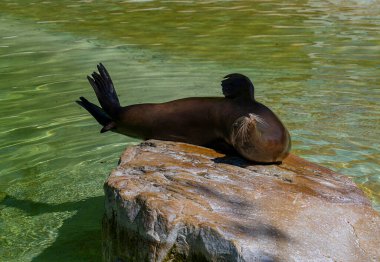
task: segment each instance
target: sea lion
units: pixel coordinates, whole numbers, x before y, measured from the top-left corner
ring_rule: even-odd
[[[205,146],[215,144],[222,144],[231,146],[243,157],[254,162],[267,163],[280,162],[288,155],[291,145],[290,134],[277,116],[266,106],[256,101],[254,95],[254,86],[247,76],[239,74],[228,74],[222,81],[222,90],[225,97],[185,98],[164,103],[152,104],[137,104],[124,107],[120,106],[119,100],[110,76],[103,65],[99,64],[97,68],[100,73],[94,72],[91,76],[87,76],[88,80],[95,92],[101,108],[82,97],[76,102],[88,111],[103,127],[100,132],[110,131],[142,139],[156,139],[183,142]]]

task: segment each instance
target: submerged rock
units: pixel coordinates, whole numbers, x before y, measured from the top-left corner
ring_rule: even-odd
[[[369,261],[380,261],[380,215],[373,210],[369,201],[351,180],[328,169],[291,155],[280,165],[253,165],[238,157],[227,157],[210,149],[187,144],[151,140],[134,147],[128,148],[122,156],[120,164],[111,174],[105,184],[106,202],[106,211],[103,221],[103,260],[108,261]]]

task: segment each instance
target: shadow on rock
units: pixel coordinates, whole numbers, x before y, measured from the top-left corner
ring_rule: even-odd
[[[256,212],[260,212],[256,206],[251,201],[247,201],[245,198],[236,196],[232,197],[222,191],[215,189],[200,183],[193,183],[188,185],[193,187],[204,196],[207,196],[208,199],[215,199],[219,202],[222,202],[223,209],[228,210],[234,214],[231,216],[226,216],[225,219],[231,218],[230,225],[231,223],[231,229],[239,234],[248,236],[254,238],[267,238],[278,241],[291,241],[291,238],[285,233],[279,229],[272,225],[260,222],[253,218],[249,217]]]
[[[213,159],[211,160],[215,163],[221,164],[220,163],[239,167],[244,168],[254,165],[260,165],[264,166],[269,165],[279,165],[283,162],[264,163],[249,161],[237,155],[225,155],[227,156],[219,157]]]

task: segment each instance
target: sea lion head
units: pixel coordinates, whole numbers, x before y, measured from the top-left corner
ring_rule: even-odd
[[[267,163],[272,162],[280,162],[287,154],[287,148],[288,141],[284,141],[283,136],[273,136],[271,130],[274,128],[265,119],[256,114],[250,113],[246,116],[243,116],[237,119],[234,123],[232,129],[230,140],[235,149],[243,156],[248,159],[257,162]]]

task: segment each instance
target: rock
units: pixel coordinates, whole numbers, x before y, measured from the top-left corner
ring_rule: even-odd
[[[122,156],[120,164],[111,174],[105,184],[106,208],[103,224],[103,260],[108,261],[294,261],[380,261],[380,215],[372,209],[370,202],[351,180],[328,169],[291,155],[280,165],[253,165],[238,157],[227,157],[210,149],[186,144],[151,140],[134,147],[128,148]]]

